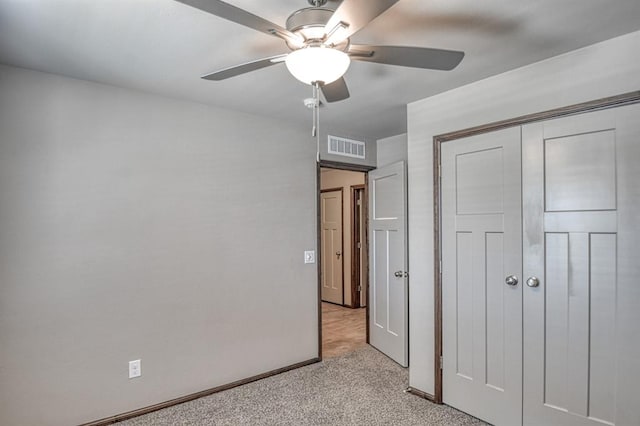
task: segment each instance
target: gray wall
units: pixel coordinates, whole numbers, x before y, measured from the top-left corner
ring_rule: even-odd
[[[411,278],[410,283],[410,386],[429,393],[434,393],[434,379],[433,220],[433,137],[440,134],[528,114],[639,90],[640,84],[640,31],[572,52],[410,104],[408,110],[409,221],[411,228],[409,244]]]
[[[317,357],[317,296],[316,265],[303,265],[303,250],[316,248],[315,144],[303,123],[286,123],[57,76],[0,66],[0,425],[68,425],[89,421],[139,408]],[[142,378],[127,379],[128,360],[142,358]]]
[[[407,146],[407,133],[377,140],[377,161],[376,166],[380,167],[398,162],[399,161],[407,161],[408,157]]]

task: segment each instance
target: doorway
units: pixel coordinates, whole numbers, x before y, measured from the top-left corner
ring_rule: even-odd
[[[348,353],[365,345],[369,342],[368,317],[368,256],[367,233],[367,169],[358,166],[327,164],[319,164],[318,169],[318,243],[319,303],[319,321],[321,326],[319,346],[319,357],[328,358]]]

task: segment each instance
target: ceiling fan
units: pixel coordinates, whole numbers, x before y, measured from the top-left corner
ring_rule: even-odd
[[[327,102],[335,102],[349,98],[349,92],[343,76],[350,64],[350,60],[364,61],[418,68],[440,70],[451,70],[459,64],[464,56],[464,52],[420,47],[352,44],[349,38],[400,0],[343,0],[335,11],[323,7],[328,0],[307,0],[311,6],[293,12],[286,21],[285,28],[223,1],[215,0],[176,0],[182,3],[283,40],[290,52],[253,61],[217,71],[203,76],[204,79],[218,81],[284,62],[294,77],[321,90]]]

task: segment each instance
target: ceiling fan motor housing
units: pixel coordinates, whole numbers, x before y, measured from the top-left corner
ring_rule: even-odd
[[[327,2],[329,0],[308,0],[308,3],[313,6],[316,7],[320,7],[324,6]]]
[[[287,45],[293,50],[312,45],[316,45],[320,43],[325,35],[324,27],[334,13],[332,9],[318,7],[302,8],[296,11],[289,16],[286,21],[286,29],[295,34],[301,35],[305,40],[304,46],[294,46],[287,42]],[[346,40],[333,47],[340,50],[346,51],[348,47],[349,42]]]

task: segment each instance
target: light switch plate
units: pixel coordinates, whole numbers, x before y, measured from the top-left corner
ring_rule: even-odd
[[[139,359],[137,360],[129,361],[129,379],[139,377],[141,376],[141,360]]]
[[[315,251],[313,250],[309,251],[305,251],[304,254],[304,263],[307,264],[311,264],[315,263]]]

